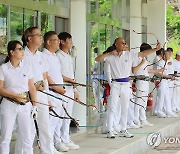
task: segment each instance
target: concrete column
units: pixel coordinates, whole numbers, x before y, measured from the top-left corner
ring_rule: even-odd
[[[131,48],[140,46],[142,42],[142,35],[139,35],[133,32],[132,30],[136,30],[134,31],[139,32],[143,31],[141,29],[141,0],[130,0],[130,46]],[[138,51],[140,50],[135,49]]]
[[[155,34],[158,38],[158,39],[162,45],[166,42],[166,0],[148,0],[147,7],[147,32],[150,32]],[[147,42],[151,44],[152,44],[157,42],[155,37],[152,35],[147,35]],[[155,54],[152,55],[148,57],[151,61],[152,60]]]
[[[70,32],[72,35],[73,43],[77,49],[76,69],[75,76],[77,82],[86,84],[86,1],[84,0],[71,0],[70,9]],[[86,107],[78,104],[76,103],[74,103],[74,107],[73,112],[74,117],[75,117],[80,120],[80,125],[86,125]],[[78,87],[79,92],[81,100],[86,103],[86,88],[82,87]]]

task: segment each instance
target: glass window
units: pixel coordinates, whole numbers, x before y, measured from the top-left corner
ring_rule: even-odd
[[[91,12],[92,14],[96,14],[96,0],[92,0],[91,3],[90,7],[91,5]]]
[[[43,35],[47,32],[53,29],[52,20],[52,15],[50,15],[47,13],[42,12],[41,15],[41,30]]]
[[[8,11],[8,7],[4,5],[0,5],[0,52],[2,53],[6,53],[7,37],[7,26],[8,28],[7,20],[8,22],[7,17]]]
[[[24,30],[28,28],[29,27],[33,26],[37,26],[36,22],[37,24],[37,16],[35,16],[35,11],[26,9],[24,9],[24,15],[23,13],[24,17],[23,16],[24,20],[23,30],[24,28]]]
[[[19,40],[20,42],[23,32],[23,8],[13,7],[11,7],[10,10],[10,40]]]

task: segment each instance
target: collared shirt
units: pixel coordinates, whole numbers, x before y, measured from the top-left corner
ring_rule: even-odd
[[[174,64],[175,71],[177,71],[177,73],[180,73],[180,61],[178,61],[175,59],[173,60]]]
[[[145,62],[139,69],[136,73],[134,73],[135,76],[140,75],[150,76],[149,75],[148,70],[147,64],[148,65],[147,59]],[[142,59],[140,56],[136,61],[133,62],[133,67],[135,67],[139,65],[141,63]],[[144,68],[145,68],[145,69],[144,70]]]
[[[130,51],[132,52],[127,51],[123,51],[121,56],[114,55],[110,55],[104,59],[104,60],[110,64],[111,74],[112,79],[125,78],[129,77],[131,73],[132,65],[132,64],[135,59],[136,61],[138,57],[138,53],[136,52]]]
[[[57,84],[62,84],[63,82],[63,80],[61,72],[61,66],[58,58],[56,54],[54,52],[54,54],[50,52],[50,51],[45,48],[44,47],[43,52],[44,56],[46,60],[47,66],[47,72],[49,76],[50,76],[54,83],[55,82]]]
[[[59,59],[61,66],[62,75],[69,78],[74,79],[74,76],[73,63],[72,57],[67,53],[63,52],[62,50],[58,50],[56,53],[58,58],[59,58]]]
[[[25,50],[25,55],[24,59],[25,63],[26,63],[32,67],[32,70],[34,82],[41,81],[43,80],[43,73],[47,72],[47,70],[44,55],[43,57],[43,53],[37,50],[35,54],[32,53],[26,45]]]
[[[28,83],[29,79],[30,79],[34,76],[32,74],[31,67],[29,65],[25,65],[25,63],[21,62],[18,67],[13,67],[10,62],[10,61],[4,64],[0,67],[0,80],[4,81],[4,87],[5,89],[15,93],[20,93],[29,91]]]

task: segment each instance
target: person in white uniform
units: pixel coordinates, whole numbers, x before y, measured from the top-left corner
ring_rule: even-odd
[[[63,84],[63,80],[61,72],[61,66],[58,58],[55,52],[59,49],[59,39],[55,31],[50,31],[44,34],[44,46],[43,53],[45,57],[47,65],[47,73],[48,83],[51,84]],[[62,101],[58,99],[54,98],[51,98],[52,105],[56,107],[54,110],[58,115],[62,117],[64,116],[64,112],[62,106]],[[60,119],[56,117],[50,116],[50,119],[51,135],[53,139],[54,137],[55,130],[58,125],[62,126],[62,119]],[[50,93],[55,96],[60,98],[65,99],[59,94],[64,94],[65,92],[65,88],[64,90],[63,86],[50,86]],[[63,143],[56,146],[55,146],[58,151],[64,151],[64,152],[69,150],[68,146],[67,148]],[[54,142],[53,145],[55,144]]]
[[[1,154],[10,154],[10,145],[11,137],[14,125],[17,119],[17,124],[19,128],[18,132],[22,139],[22,145],[21,149],[23,152],[23,154],[33,154],[33,151],[31,139],[31,110],[32,106],[28,99],[28,92],[29,90],[30,97],[33,103],[33,107],[36,107],[37,98],[36,97],[36,89],[34,85],[32,72],[30,66],[22,62],[22,60],[24,57],[24,49],[22,48],[22,44],[18,41],[10,41],[8,44],[8,57],[5,64],[0,67],[0,93],[3,97],[2,101],[0,105],[1,130],[0,149]],[[37,116],[37,113],[32,115],[33,116]]]
[[[69,53],[70,48],[71,50],[72,44],[72,37],[69,33],[65,32],[63,32],[59,34],[58,37],[60,40],[60,51],[59,49],[56,53],[59,59],[61,66],[62,73],[64,82],[68,82],[73,83],[75,82],[73,66],[73,61],[71,56]],[[57,127],[56,131],[55,140],[57,146],[60,143],[58,142],[63,142],[65,146],[69,148],[69,149],[73,149],[76,150],[80,148],[80,146],[76,144],[71,140],[69,132],[70,128],[70,120],[68,119],[64,119],[63,121],[62,128],[58,127]],[[79,100],[79,95],[77,89],[73,86],[65,86],[66,90],[65,96],[66,95],[76,100]],[[66,109],[70,116],[72,115],[73,105],[74,101],[69,99],[66,99],[68,103],[66,104],[65,105]],[[61,138],[60,136],[61,133]]]
[[[172,100],[173,109],[178,112],[179,110],[180,112],[180,76],[179,78],[180,74],[180,51],[176,53],[176,56],[174,60],[173,60],[175,72],[175,75],[178,75],[177,80],[175,76],[175,79],[173,87],[174,89]]]
[[[115,40],[115,44],[116,50],[113,51],[105,54],[99,55],[95,60],[99,62],[104,60],[110,64],[112,80],[110,97],[111,99],[110,103],[108,105],[108,120],[107,124],[108,126],[108,130],[107,137],[110,138],[115,138],[114,134],[113,133],[113,128],[114,114],[116,111],[117,106],[120,104],[121,108],[119,109],[121,113],[120,118],[121,118],[120,122],[121,130],[119,134],[120,137],[125,137],[129,138],[134,136],[131,134],[126,130],[127,124],[128,109],[129,101],[130,87],[129,78],[131,71],[133,61],[138,59],[138,57],[142,57],[143,58],[159,49],[160,49],[160,44],[157,45],[157,48],[138,53],[130,51],[125,51],[126,49],[126,43],[123,38],[118,38]]]
[[[158,65],[158,64],[162,59],[162,53],[164,50],[162,47],[160,50],[156,51],[156,55],[153,61],[153,69],[157,69]],[[156,97],[155,95],[156,99],[154,103],[153,111],[153,115],[157,116],[157,111],[158,105],[157,101],[158,103],[158,96],[156,92]],[[159,85],[157,84],[159,84],[159,80],[153,81],[156,83],[154,83],[157,89],[158,89]]]
[[[173,51],[173,49],[169,47],[165,50],[170,54],[170,59],[169,57],[167,64],[168,62],[168,70],[169,74],[172,74],[173,75],[175,70],[174,61],[172,57]],[[174,90],[173,86],[174,88],[174,80],[170,80],[168,81],[170,93],[171,104],[172,110],[173,112],[177,111],[175,109],[175,107],[172,100]]]
[[[162,79],[161,81],[160,79],[159,87],[157,89],[157,93],[158,97],[157,101],[158,105],[157,112],[157,116],[161,118],[168,117],[177,117],[177,116],[172,110],[171,102],[170,91],[169,84],[169,80],[173,79],[173,76],[168,74],[170,74],[169,70],[171,69],[167,68],[171,65],[168,62],[169,58],[170,60],[171,55],[169,51],[165,50],[163,53],[163,60],[159,61],[157,68],[164,68],[164,70],[163,72],[158,74]]]
[[[50,101],[48,104],[48,99],[47,95],[37,90],[45,91],[45,90],[49,89],[46,87],[47,83],[47,70],[45,60],[43,53],[38,50],[42,43],[42,38],[41,31],[37,28],[39,27],[30,27],[25,30],[25,31],[22,38],[23,44],[25,47],[25,55],[24,62],[32,67],[32,69],[34,80],[35,85],[37,92],[37,98],[38,102],[41,102],[48,105],[51,105]],[[40,146],[40,150],[41,154],[50,154],[54,153],[53,150],[53,145],[50,131],[49,114],[49,107],[45,105],[38,104],[38,117],[37,119],[39,131]],[[32,142],[34,142],[35,134],[36,133],[34,125],[33,124],[32,135]],[[17,151],[17,154],[21,153]]]
[[[136,96],[138,97],[135,102],[136,102],[134,110],[134,115],[135,117],[134,122],[135,124],[140,126],[143,125],[153,126],[153,124],[152,124],[147,121],[146,114],[146,110],[148,97],[142,97],[144,96],[148,96],[149,90],[149,82],[150,78],[149,77],[149,73],[158,73],[163,71],[163,69],[154,69],[156,70],[149,68],[151,67],[147,67],[148,65],[148,63],[145,56],[144,58],[139,57],[137,61],[134,61],[133,66],[132,72],[133,72],[135,76],[144,76],[144,78],[137,79],[136,83],[135,85],[137,89],[136,92]],[[146,43],[142,43],[140,47],[140,52],[142,52],[146,50],[152,49],[152,47],[148,44]],[[139,67],[136,67],[137,66]],[[140,106],[141,105],[143,106]]]

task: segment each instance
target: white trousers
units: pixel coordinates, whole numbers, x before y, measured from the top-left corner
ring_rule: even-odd
[[[157,90],[158,99],[157,100],[157,113],[162,113],[163,111],[164,108],[166,110],[164,111],[168,114],[171,114],[172,113],[171,102],[170,92],[169,87],[168,80],[164,79],[162,79],[160,85],[159,83],[159,88]]]
[[[40,150],[41,154],[52,154],[53,152],[53,143],[51,134],[50,130],[49,113],[49,107],[44,105],[38,104],[37,103],[38,109],[38,116],[37,120],[39,132],[40,146],[41,149]],[[46,104],[48,104],[48,100],[47,95],[37,91],[37,101]],[[36,133],[36,129],[35,126],[34,121],[35,120],[31,119],[31,123],[32,127],[31,131],[32,137],[32,145],[34,142],[35,137]],[[17,141],[16,146],[16,154],[21,154],[20,150],[22,145],[21,144],[21,138],[19,135]]]
[[[121,112],[120,117],[118,117],[116,118],[121,120],[120,121],[121,130],[126,130],[127,122],[128,111],[129,101],[130,87],[130,83],[128,82],[113,82],[111,86],[110,98],[111,100],[108,104],[108,114],[107,123],[108,131],[113,131],[113,123],[115,118],[114,117],[114,116],[117,111],[116,111],[118,106],[120,105],[121,106],[117,109]]]
[[[133,123],[134,119],[134,108],[135,104],[130,101],[128,111],[128,115],[127,124],[131,125]],[[130,97],[132,100],[133,96],[132,92],[130,92],[130,93]],[[133,98],[133,100],[134,100],[134,99]]]
[[[58,126],[61,127],[62,127],[62,121],[64,120],[57,117],[51,116],[50,114],[50,122],[51,132],[51,136],[53,139],[53,145],[54,147],[55,139],[54,141],[55,131]],[[58,99],[54,98],[52,98],[52,105],[56,107],[55,109],[54,107],[54,111],[60,116],[63,117],[64,115],[63,116],[64,112],[62,106],[62,101]],[[55,93],[51,91],[50,93],[55,96],[60,98],[64,99],[64,97],[61,97],[63,96],[57,93]],[[52,111],[51,113],[53,114]]]
[[[145,111],[147,104],[149,88],[149,82],[147,81],[140,80],[136,81],[136,95],[137,97],[141,97],[141,98],[136,98],[136,101],[135,101],[137,104],[135,104],[134,111],[134,120],[138,122],[145,122],[146,120],[146,111]],[[144,108],[140,106],[141,105],[145,107]],[[142,97],[143,96],[147,96],[146,97]],[[137,105],[138,103],[139,105]]]
[[[172,109],[175,110],[180,110],[180,81],[174,81],[174,83],[173,88],[174,86],[173,90],[174,88],[172,99]]]
[[[54,139],[55,137],[55,142],[56,144],[60,144],[60,142],[67,143],[68,143],[72,140],[70,140],[70,134],[69,136],[70,132],[69,134],[70,124],[71,120],[69,119],[63,119],[62,124],[63,125],[59,124],[58,125],[55,130]],[[74,101],[67,98],[64,99],[69,103],[64,103],[66,109],[69,115],[72,116],[73,105]],[[68,97],[74,98],[74,94],[73,87],[66,87],[66,91],[65,95],[70,96]],[[63,110],[63,115],[64,117],[68,117],[66,113]]]
[[[5,99],[4,98],[1,104],[0,115],[1,121],[0,119],[1,125],[1,133],[0,150],[0,154],[9,154],[10,150],[10,144],[12,133],[16,119],[19,129],[18,134],[20,134],[22,142],[21,151],[23,151],[23,154],[32,154],[33,152],[32,144],[31,139],[31,119],[30,115],[31,109],[31,105],[32,104],[28,103],[25,105],[24,106],[22,105],[13,104],[13,103]]]

